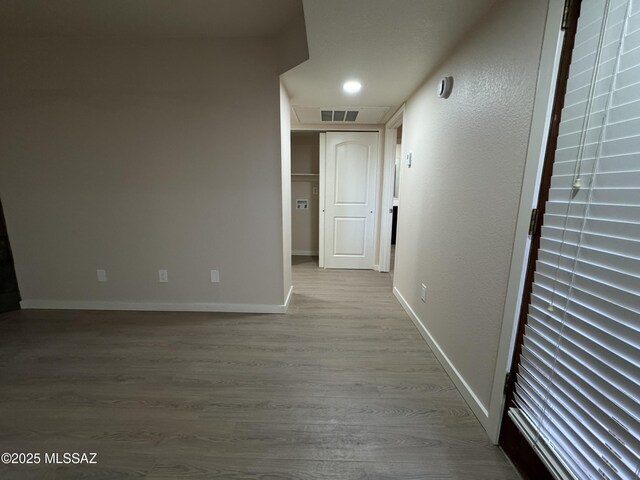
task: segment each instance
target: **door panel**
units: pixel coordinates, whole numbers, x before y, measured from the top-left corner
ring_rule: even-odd
[[[367,218],[335,218],[334,226],[335,230],[334,241],[335,239],[334,251],[335,255],[341,255],[364,256],[366,252],[366,247],[365,243],[367,222]]]
[[[363,144],[346,143],[336,146],[335,191],[335,205],[366,205],[368,202],[368,187],[367,183],[368,179],[369,157],[370,153],[368,148]]]
[[[376,170],[378,157],[378,134],[366,132],[328,132],[326,136],[325,179],[326,198],[325,213],[325,239],[324,243],[325,253],[325,268],[373,269],[373,260]]]

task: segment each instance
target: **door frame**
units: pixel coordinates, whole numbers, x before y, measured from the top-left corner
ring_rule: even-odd
[[[381,210],[382,187],[381,182],[383,177],[380,171],[381,166],[384,160],[383,154],[384,150],[384,126],[372,124],[342,124],[329,123],[325,124],[299,124],[291,126],[291,132],[320,132],[319,186],[319,200],[320,204],[319,221],[319,267],[324,269],[324,219],[323,210],[325,191],[324,193],[325,181],[325,156],[326,132],[377,132],[379,141],[378,150],[378,169],[376,173],[376,194],[374,220],[374,271],[380,271],[380,218]]]
[[[325,261],[324,257],[325,249],[325,191],[326,178],[325,174],[326,168],[326,132],[319,133],[319,157],[320,155],[319,162],[319,268],[325,268]]]
[[[540,245],[542,224],[550,189],[562,111],[564,105],[578,22],[582,0],[567,0],[565,12],[566,16],[566,25],[558,63],[559,67],[554,90],[552,109],[553,116],[548,128],[549,132],[544,145],[544,156],[539,182],[539,190],[536,203],[537,215],[537,222],[533,225],[529,245],[529,254],[521,289],[515,328],[514,342],[509,363],[509,380],[505,383],[502,410],[503,417],[499,434],[499,442],[506,454],[525,478],[545,480],[554,478],[544,463],[538,456],[508,415],[508,408],[513,399],[515,388],[515,378],[522,350],[522,345],[534,280],[534,276]]]
[[[383,178],[381,208],[380,209],[380,225],[379,272],[390,272],[391,243],[392,229],[395,158],[397,139],[397,129],[404,124],[405,118],[405,104],[403,104],[388,121],[385,125]],[[405,130],[403,127],[403,134],[401,152],[401,158],[404,158],[404,134]]]
[[[553,113],[553,107],[563,44],[565,36],[562,27],[564,8],[564,1],[550,1],[548,7],[541,52],[537,85],[534,100],[531,126],[516,224],[509,276],[497,353],[491,397],[486,419],[481,420],[492,442],[498,445],[505,403],[505,386],[515,346],[522,300],[522,293],[525,283],[531,243],[531,238],[528,233],[532,210],[537,207],[545,155]]]
[[[336,186],[327,182],[327,170],[331,165],[336,172],[337,159],[327,146],[334,143],[328,139],[330,134],[346,137],[348,139],[337,144],[356,143],[360,141],[354,135],[363,135],[371,139],[375,134],[375,141],[370,142],[372,147],[377,149],[376,154],[367,156],[374,161],[373,169],[368,165],[367,170],[367,177],[373,174],[373,184],[369,188],[373,189],[371,220],[374,224],[365,229],[371,232],[371,239],[365,231],[365,239],[369,238],[366,245],[371,245],[371,263],[367,262],[367,267],[357,266],[335,266],[336,258],[331,256],[330,252],[324,252],[322,263],[324,268],[345,269],[379,270],[377,262],[379,254],[376,244],[379,236],[380,188],[380,159],[381,155],[380,148],[381,141],[380,132],[346,131],[329,130],[320,136],[320,183],[322,194],[320,201],[320,221],[324,222],[321,234],[324,240],[321,246],[324,250],[327,246],[326,241],[327,228],[331,229],[332,222],[327,225],[326,221],[327,217],[326,212],[328,208],[327,200],[329,197],[326,192],[332,191]],[[336,162],[327,162],[329,153]],[[326,266],[330,263],[334,264],[333,268]]]

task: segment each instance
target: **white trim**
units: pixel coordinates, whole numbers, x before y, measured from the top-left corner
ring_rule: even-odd
[[[323,211],[325,207],[325,194],[326,184],[325,180],[326,158],[326,132],[346,132],[351,131],[374,132],[378,132],[378,155],[376,159],[376,197],[374,211],[374,236],[373,240],[374,262],[376,261],[376,251],[378,259],[380,258],[380,213],[379,209],[382,200],[380,176],[380,166],[384,161],[384,126],[380,125],[348,125],[343,129],[341,123],[337,125],[300,125],[292,127],[292,131],[321,131],[320,138],[320,154],[319,177],[320,198],[319,233],[319,268],[325,268],[325,244],[324,240],[325,220]]]
[[[488,422],[485,427],[493,443],[498,443],[505,401],[504,388],[506,374],[511,364],[517,330],[521,299],[527,267],[530,244],[528,233],[531,211],[537,203],[540,181],[552,111],[563,36],[561,29],[561,22],[563,10],[563,2],[550,2],[547,17],[541,53],[528,148],[526,160],[511,262],[510,271],[493,382]]]
[[[399,126],[404,124],[405,105],[403,104],[390,119],[385,126],[384,142],[383,171],[383,178],[381,208],[381,220],[379,237],[380,241],[379,258],[380,271],[385,272],[390,272],[392,224],[394,200],[393,196],[394,192],[394,184],[395,158],[397,138],[397,130]]]
[[[283,312],[277,312],[280,313],[287,313],[292,297],[293,293],[293,285],[291,285],[283,306]]]
[[[320,133],[319,138],[320,145],[319,146],[319,268],[325,268],[325,263],[324,259],[325,251],[325,207],[326,161],[326,133]]]
[[[331,210],[328,214],[321,212],[323,219],[323,244],[324,256],[321,267],[325,268],[374,270],[379,254],[379,219],[381,195],[381,179],[380,168],[382,160],[382,149],[383,139],[380,131],[368,132],[340,131],[325,133],[325,146],[322,157],[324,161],[320,164],[320,175],[323,185],[321,189],[323,210]],[[350,143],[355,141],[367,143],[370,161],[367,165],[367,175],[372,182],[367,182],[367,195],[371,194],[371,209],[369,213],[372,217],[367,216],[365,227],[365,250],[362,255],[348,256],[334,254],[333,236],[334,218],[332,217],[334,208],[331,190],[335,186],[330,182],[335,182],[336,178],[331,178],[329,173],[331,169],[333,177],[336,177],[334,157],[337,153],[332,148],[345,142]],[[368,218],[373,218],[370,224]],[[331,153],[332,159],[328,158]]]
[[[372,269],[376,271],[375,263],[380,264],[380,249],[381,219],[382,211],[381,207],[382,203],[382,188],[384,176],[383,175],[382,170],[384,163],[384,144],[385,140],[384,133],[384,129],[380,129],[378,133],[378,154],[376,159],[375,174],[375,197],[373,235],[373,252]]]
[[[300,124],[291,126],[291,131],[295,132],[306,131],[336,132],[343,131],[375,131],[382,132],[383,128],[383,125],[369,124],[354,124],[356,125],[348,124]]]
[[[413,322],[420,333],[459,391],[469,406],[484,428],[487,429],[488,421],[488,411],[468,384],[450,360],[415,312],[395,286],[392,291]]]
[[[20,302],[21,309],[83,310],[106,310],[129,311],[162,311],[185,312],[215,312],[238,313],[255,313],[278,314],[286,313],[292,293],[293,287],[291,287],[286,301],[283,305],[269,304],[234,304],[212,303],[172,303],[150,302],[127,302],[105,301],[68,301],[46,300],[24,300]]]
[[[295,250],[292,251],[292,256],[317,256],[319,255],[319,251],[296,250]]]
[[[380,267],[380,266],[376,264],[376,265],[373,266],[373,270],[379,272],[381,272]]]

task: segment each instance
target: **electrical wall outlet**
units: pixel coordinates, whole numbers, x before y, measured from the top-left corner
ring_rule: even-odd
[[[421,292],[420,297],[422,301],[426,303],[426,300],[427,288],[425,284],[421,284]]]
[[[108,280],[106,270],[102,269],[99,269],[95,272],[97,272],[97,278],[98,282],[108,282]]]
[[[211,270],[210,273],[211,279],[211,283],[219,283],[220,281],[219,271],[217,270]]]
[[[158,271],[159,277],[159,282],[163,283],[167,283],[169,281],[168,278],[168,271],[166,270],[160,270]]]
[[[317,186],[313,186],[312,191],[312,192],[314,195],[318,195],[319,194],[319,190]]]
[[[406,159],[407,167],[410,168],[411,168],[412,164],[412,153],[410,152],[406,154]]]

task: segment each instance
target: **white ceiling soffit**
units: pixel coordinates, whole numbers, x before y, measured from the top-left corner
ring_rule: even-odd
[[[390,115],[410,96],[462,37],[494,4],[494,0],[303,0],[307,31],[310,59],[283,75],[283,80],[291,97],[292,104],[319,107],[330,105],[353,106],[371,106],[388,105],[392,107],[386,116]],[[342,85],[348,79],[358,79],[363,85],[361,93],[351,96],[343,92]]]
[[[322,124],[333,123],[356,124],[365,124],[369,125],[380,124],[390,110],[390,107],[371,107],[349,106],[315,107],[294,106],[292,108],[294,115],[292,122],[295,124]]]
[[[297,15],[302,16],[301,0],[0,0],[0,36],[38,36],[143,38],[148,37],[205,38],[272,37],[280,35]]]

